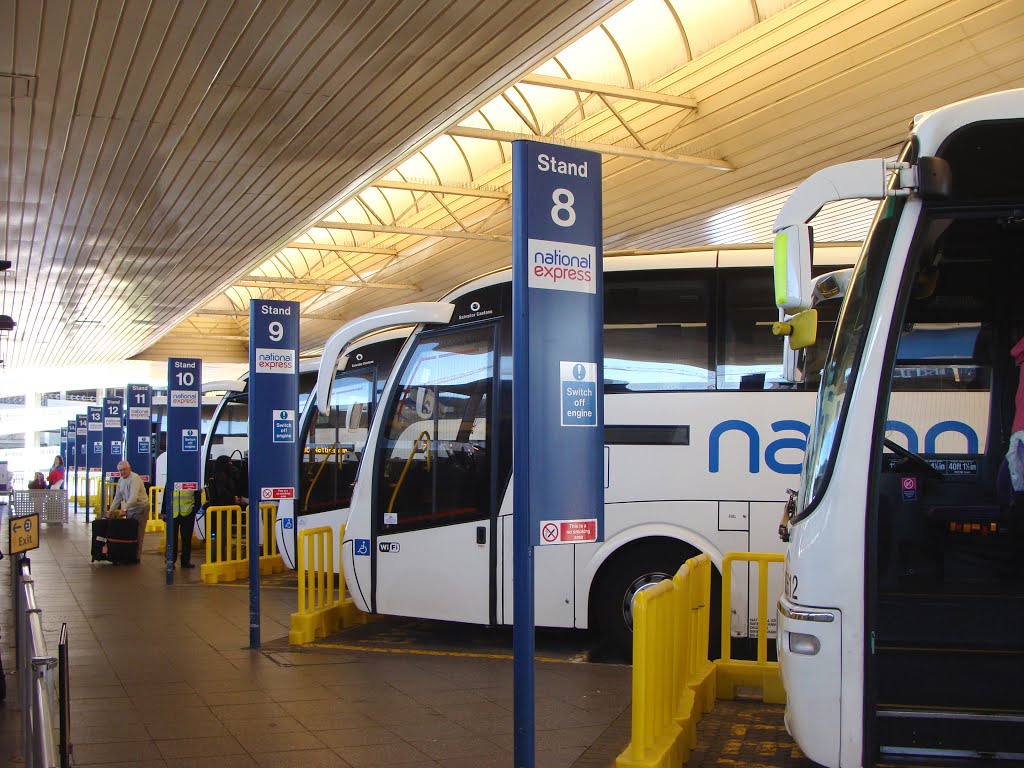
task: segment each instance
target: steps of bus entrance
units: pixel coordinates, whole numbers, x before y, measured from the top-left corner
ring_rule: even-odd
[[[1002,765],[1021,765],[1024,760],[1024,711],[1015,714],[1007,712],[993,713],[960,712],[941,710],[880,709],[877,713],[876,734],[878,742],[880,762],[902,758],[906,762],[913,761],[915,765],[932,765],[942,758],[956,762],[946,764],[976,765],[979,760]],[[925,764],[924,758],[933,758]]]
[[[944,756],[964,760],[996,759],[1024,764],[1024,595],[964,594],[881,594],[875,643],[877,739],[882,757],[929,758]]]

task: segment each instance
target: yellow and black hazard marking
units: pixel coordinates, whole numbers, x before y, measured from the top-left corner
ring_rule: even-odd
[[[686,764],[687,768],[710,768],[714,766],[741,766],[745,768],[814,768],[815,764],[805,757],[785,729],[783,718],[784,710],[782,706],[748,702],[718,700],[712,712],[703,716],[698,727],[698,744]]]
[[[511,627],[489,627],[451,622],[396,617],[374,616],[368,623],[355,625],[302,647],[311,650],[367,651],[377,653],[407,653],[411,655],[425,655],[501,659],[513,659]],[[540,661],[559,663],[578,663],[590,661],[593,638],[589,633],[572,630],[538,630],[536,641],[536,658]]]
[[[297,575],[295,571],[285,570],[284,572],[260,576],[260,590],[288,590],[293,592],[297,591]],[[239,580],[209,584],[200,581],[188,582],[197,586],[217,588],[223,587],[230,588],[249,588],[249,581],[247,577]]]

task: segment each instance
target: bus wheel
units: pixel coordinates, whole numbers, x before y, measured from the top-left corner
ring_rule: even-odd
[[[633,601],[639,593],[674,575],[685,560],[699,553],[691,547],[673,540],[665,539],[632,546],[619,553],[603,568],[595,591],[597,603],[592,608],[605,651],[611,656],[627,660],[632,658]],[[709,623],[709,658],[718,658],[720,630],[719,621],[721,582],[718,572],[712,568],[711,601],[711,617]]]

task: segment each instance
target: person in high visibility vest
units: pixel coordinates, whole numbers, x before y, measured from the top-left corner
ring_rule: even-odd
[[[198,505],[199,493],[194,491],[174,490],[169,494],[164,494],[164,509],[160,515],[166,522],[167,514],[167,506],[170,505],[174,521],[175,537],[173,543],[173,561],[177,561],[179,549],[179,538],[181,545],[181,567],[190,569],[196,567],[191,561],[192,540],[195,521],[195,512]]]

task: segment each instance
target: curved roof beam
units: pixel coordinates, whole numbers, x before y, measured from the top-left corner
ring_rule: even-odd
[[[666,6],[672,17],[675,21],[681,40],[685,54],[686,61],[692,61],[693,57],[691,49],[684,25],[675,8],[670,0],[664,0]]]
[[[599,28],[604,32],[620,59],[629,87],[633,88],[634,84],[632,74],[627,60],[617,40],[604,23],[602,23]]]

